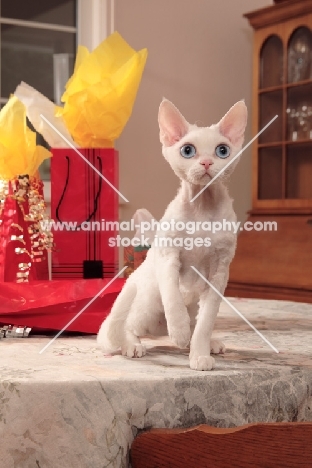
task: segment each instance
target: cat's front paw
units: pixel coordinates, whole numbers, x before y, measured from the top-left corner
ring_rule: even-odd
[[[187,348],[190,342],[191,334],[190,324],[185,324],[184,326],[180,326],[179,328],[170,329],[169,332],[169,336],[172,342],[177,346],[182,349]]]
[[[208,355],[209,356],[195,356],[191,358],[190,359],[190,368],[194,370],[203,371],[207,371],[212,370],[215,366],[215,360],[212,356]]]
[[[224,354],[226,349],[224,344],[222,341],[213,339],[211,340],[210,349],[212,354]]]
[[[122,350],[122,355],[126,356],[130,358],[138,358],[143,357],[146,353],[146,349],[144,345],[140,344],[127,344],[123,346],[122,345],[121,352]]]

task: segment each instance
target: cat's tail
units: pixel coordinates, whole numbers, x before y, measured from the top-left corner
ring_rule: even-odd
[[[130,309],[137,292],[136,285],[133,283],[128,281],[124,286],[117,298],[108,317],[103,322],[98,333],[97,342],[102,348],[103,346],[105,352],[113,352],[120,348],[125,338],[125,322]]]

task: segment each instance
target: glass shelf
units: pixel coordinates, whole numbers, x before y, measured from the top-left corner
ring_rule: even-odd
[[[304,80],[294,83],[287,83],[284,85],[288,88],[293,88],[302,86],[308,84],[312,84],[312,79],[306,79],[308,80]]]
[[[282,146],[284,142],[282,141],[278,141],[280,142],[274,142],[258,144],[258,147],[261,148],[274,147],[278,146]]]
[[[259,95],[264,93],[281,90],[287,88],[287,89],[300,87],[304,85],[312,84],[312,80],[310,79],[306,80],[304,80],[299,82],[293,83],[286,83],[282,85],[269,87],[259,89],[258,91]]]
[[[285,141],[286,146],[287,145],[296,146],[303,145],[301,144],[307,145],[311,144],[312,146],[312,139],[303,139],[301,140],[293,141],[291,140]],[[311,150],[312,148],[310,148],[310,152]]]
[[[287,115],[287,139],[291,141],[304,140],[308,140],[312,139],[312,82],[298,87],[290,88],[287,91],[287,107],[286,111]]]
[[[274,91],[283,90],[285,85],[281,85],[277,86],[274,86],[270,87],[262,88],[258,90],[259,94],[261,94]]]

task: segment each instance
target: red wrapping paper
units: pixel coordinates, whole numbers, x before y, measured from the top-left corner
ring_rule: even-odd
[[[9,283],[0,283],[0,324],[7,324],[26,326],[38,329],[62,330],[70,320],[86,306],[94,296],[99,293],[110,280],[106,279],[69,281],[65,280],[55,281],[36,281],[27,284]],[[71,331],[82,332],[96,334],[103,321],[109,313],[115,300],[123,287],[125,280],[117,278],[66,330]]]

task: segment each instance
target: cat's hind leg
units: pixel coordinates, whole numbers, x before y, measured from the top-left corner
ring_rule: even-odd
[[[226,350],[226,348],[224,344],[221,340],[213,339],[211,339],[210,346],[211,354],[224,354]]]
[[[98,333],[97,342],[103,348],[105,352],[110,352],[115,351],[122,347],[122,346],[126,340],[125,331],[125,323],[131,307],[136,295],[137,291],[136,285],[128,281],[124,286],[117,298],[108,317],[103,322]]]
[[[167,330],[160,296],[156,284],[147,282],[146,282],[144,287],[139,288],[130,312],[125,323],[125,329],[124,340],[121,347],[123,355],[133,358],[138,358],[144,356],[146,353],[146,348],[140,341],[140,337],[148,334],[153,335],[159,335],[160,330],[165,334]]]

